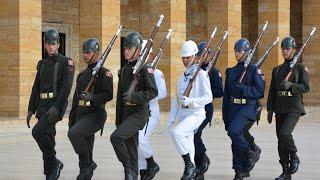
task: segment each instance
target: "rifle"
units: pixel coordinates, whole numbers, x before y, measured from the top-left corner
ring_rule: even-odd
[[[208,72],[206,73],[209,73],[211,69],[215,67],[216,63],[221,51],[221,48],[227,37],[229,33],[228,31],[225,31],[223,38],[221,39],[216,51],[215,52],[211,58],[210,58],[208,66],[206,71]]]
[[[163,49],[166,43],[169,39],[172,33],[172,29],[168,29],[168,32],[164,39],[162,41],[160,46],[157,51],[157,52],[152,61],[150,64],[150,65],[152,69],[156,69],[156,68],[163,53]]]
[[[316,29],[316,27],[312,27],[312,29],[309,35],[300,49],[297,55],[295,55],[295,56],[290,64],[290,69],[285,79],[283,80],[285,81],[289,81],[289,80],[291,77],[293,73],[293,70],[298,60],[301,56],[305,47],[306,47],[306,45],[309,41],[310,39],[313,35]]]
[[[264,62],[268,56],[272,48],[276,45],[279,40],[279,37],[276,38],[276,39],[269,47],[265,52],[264,54],[255,64],[259,69]]]
[[[247,72],[247,68],[250,63],[252,60],[255,53],[257,47],[260,42],[260,40],[266,29],[268,25],[268,21],[267,22],[266,20],[263,28],[258,37],[258,39],[257,39],[253,49],[250,51],[248,56],[246,60],[245,59],[244,70],[242,73],[238,82],[240,83],[244,80],[244,76],[245,76]]]
[[[133,80],[127,92],[123,94],[126,94],[124,95],[132,94],[135,90],[136,87],[138,83],[138,75],[141,70],[146,62],[148,56],[151,48],[153,44],[153,40],[163,20],[164,16],[165,15],[160,15],[157,23],[148,39],[146,46],[143,49],[139,56],[136,64],[133,68],[134,79]]]
[[[98,61],[96,65],[93,69],[93,70],[90,81],[86,87],[84,92],[81,94],[84,95],[89,92],[90,93],[92,93],[93,88],[95,80],[96,80],[97,76],[97,74],[100,69],[104,64],[106,60],[106,59],[110,52],[115,42],[115,41],[119,35],[123,27],[120,25],[116,33],[113,37],[106,49],[103,53],[99,60]]]
[[[216,26],[214,30],[215,31],[213,31],[207,44],[206,45],[206,46],[202,52],[201,52],[198,66],[197,67],[196,71],[192,78],[190,80],[186,89],[183,94],[183,96],[189,97],[190,96],[191,88],[192,90],[192,85],[196,78],[198,74],[201,69],[201,66],[205,59],[204,57],[207,55],[208,51],[209,50],[207,50],[210,44],[213,40],[216,32],[217,30]]]

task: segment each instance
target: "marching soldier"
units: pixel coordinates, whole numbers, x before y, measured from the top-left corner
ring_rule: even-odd
[[[67,100],[71,90],[74,73],[74,64],[73,60],[62,55],[58,51],[60,45],[59,42],[59,35],[58,31],[54,29],[51,29],[45,32],[45,47],[48,59],[39,60],[37,67],[37,71],[29,102],[27,118],[27,124],[30,129],[29,123],[32,115],[36,113],[36,117],[38,121],[32,129],[32,134],[43,154],[44,170],[44,174],[46,175],[46,179],[52,180],[58,179],[60,172],[63,167],[63,163],[56,158],[55,143],[55,138],[56,132],[55,127],[56,123],[62,119],[68,104]]]
[[[300,62],[296,64],[293,70],[292,79],[288,81],[284,81],[289,71],[289,69],[296,51],[296,45],[295,40],[291,37],[287,37],[282,40],[281,45],[282,55],[284,59],[284,63],[274,68],[273,69],[267,104],[268,116],[268,123],[272,122],[273,111],[275,113],[276,123],[276,132],[278,140],[278,150],[280,159],[279,161],[282,167],[283,173],[275,180],[284,180],[291,179],[291,174],[294,174],[298,169],[300,161],[297,155],[297,148],[295,145],[292,133],[300,117],[306,114],[300,95],[309,91],[308,68]]]
[[[154,178],[156,173],[158,173],[160,169],[158,164],[154,161],[153,156],[153,151],[151,146],[149,137],[156,129],[160,119],[160,111],[158,102],[167,96],[167,93],[165,81],[163,73],[158,69],[155,69],[153,74],[155,79],[157,90],[158,88],[158,96],[149,102],[150,114],[149,120],[142,130],[139,131],[139,135],[138,156],[138,161],[140,173],[141,180],[150,180]],[[143,41],[142,50],[148,41],[144,40]],[[152,50],[151,48],[150,52],[151,54]]]
[[[256,157],[255,161],[257,162],[260,158],[261,153],[261,149],[255,142],[255,140],[252,134],[249,132],[252,127],[256,122],[258,126],[259,119],[260,121],[261,115],[262,107],[259,100],[258,100],[255,106],[256,118],[255,122],[254,120],[252,120],[248,121],[247,125],[245,126],[244,133],[245,138],[248,142],[252,151],[254,151],[256,155]],[[263,93],[265,89],[265,77],[260,68],[258,70],[258,74],[260,75],[263,80],[263,85],[264,83],[263,89]],[[261,99],[265,96],[264,95],[260,97],[258,98]]]
[[[128,90],[134,77],[133,68],[137,62],[137,60],[142,49],[142,39],[139,33],[135,32],[131,32],[124,38],[124,55],[127,63],[119,72],[119,78],[116,108],[116,130],[111,135],[110,139],[116,154],[119,160],[124,165],[125,178],[126,180],[137,179],[138,171],[138,138],[139,130],[142,130],[149,118],[149,101],[154,98],[157,97],[158,93],[153,73],[153,69],[144,66],[138,75],[138,83],[135,91],[131,94],[126,93]]]
[[[103,128],[107,116],[105,108],[105,103],[113,99],[113,78],[111,73],[108,69],[101,67],[95,80],[94,85],[93,92],[84,92],[92,77],[92,72],[99,59],[100,46],[98,40],[94,38],[90,38],[84,42],[82,50],[84,62],[87,64],[87,68],[78,74],[76,88],[73,98],[72,108],[69,117],[69,129],[68,136],[72,144],[75,151],[79,157],[79,164],[80,172],[76,180],[90,180],[93,175],[93,170],[97,167],[96,163],[92,160],[94,141],[94,136],[96,132]]]
[[[212,102],[212,95],[210,87],[210,81],[208,75],[205,71],[201,69],[197,75],[195,80],[192,85],[192,89],[189,97],[183,95],[188,85],[190,80],[195,74],[197,70],[197,65],[195,62],[196,55],[198,52],[198,48],[195,42],[188,40],[182,46],[180,54],[182,58],[183,63],[186,68],[184,74],[179,77],[177,87],[177,94],[172,103],[172,107],[166,127],[164,134],[169,134],[170,130],[173,125],[175,120],[178,119],[179,121],[178,125],[173,129],[171,135],[174,143],[180,155],[182,155],[185,165],[184,173],[181,180],[195,179],[196,169],[194,162],[195,151],[194,142],[194,132],[197,130],[204,120],[206,116],[205,105]]]
[[[211,123],[214,109],[212,102],[209,103],[205,105],[206,117],[205,119],[200,126],[194,136],[195,154],[195,164],[199,171],[199,173],[197,173],[197,178],[200,180],[200,179],[204,179],[203,174],[208,170],[210,163],[209,157],[206,154],[206,149],[205,145],[204,145],[201,137],[203,129],[207,126],[208,123]],[[215,68],[212,68],[208,73],[210,82],[211,90],[213,98],[220,98],[223,96],[223,92],[222,77],[221,72]],[[202,52],[206,46],[207,42],[201,42],[198,46],[199,51],[196,55],[196,59],[197,57],[199,59]],[[206,71],[208,66],[208,61],[209,59],[206,60],[201,67],[202,69]],[[208,55],[210,53],[211,49],[209,47],[208,51]]]
[[[234,180],[241,180],[245,177],[250,176],[249,172],[253,169],[256,158],[254,151],[252,151],[248,142],[244,136],[244,129],[248,122],[256,119],[255,105],[258,98],[262,96],[264,87],[262,77],[256,66],[252,64],[248,64],[247,69],[244,68],[245,61],[250,51],[250,42],[246,39],[240,39],[235,44],[234,50],[236,59],[238,62],[233,68],[227,68],[222,110],[223,114],[223,119],[225,124],[225,128],[232,142],[233,168],[235,171],[235,175]],[[246,70],[243,83],[239,83],[239,80],[244,70]]]

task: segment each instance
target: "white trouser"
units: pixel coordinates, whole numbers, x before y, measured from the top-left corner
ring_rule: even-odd
[[[175,144],[178,151],[181,155],[185,155],[189,153],[191,161],[194,163],[195,148],[194,145],[194,136],[195,132],[199,127],[201,125],[205,118],[205,113],[204,109],[199,108],[201,109],[184,109],[178,114],[180,121],[177,125],[173,130],[171,135],[174,143]]]
[[[151,157],[153,155],[153,151],[150,143],[149,136],[155,131],[159,121],[160,112],[159,111],[159,106],[155,107],[154,106],[150,106],[151,112],[151,116],[150,116],[148,124],[141,130],[139,132],[139,136],[138,155],[138,160],[139,170],[143,169],[147,169],[147,164],[146,159]],[[147,127],[147,131],[146,129]]]

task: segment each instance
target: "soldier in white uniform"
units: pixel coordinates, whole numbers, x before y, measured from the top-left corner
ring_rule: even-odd
[[[204,106],[212,101],[212,93],[210,87],[210,83],[209,78],[206,72],[201,69],[193,83],[191,92],[189,97],[183,96],[183,94],[187,87],[191,78],[192,78],[196,71],[198,66],[195,62],[195,55],[198,51],[197,45],[194,41],[188,40],[183,45],[180,53],[182,58],[182,61],[187,70],[182,74],[178,80],[177,89],[177,96],[173,99],[172,104],[172,108],[170,113],[168,122],[164,133],[169,135],[170,130],[174,123],[176,119],[180,120],[176,127],[172,130],[171,135],[174,143],[178,151],[182,156],[185,163],[185,167],[183,175],[181,180],[191,180],[195,179],[195,173],[196,167],[194,163],[195,148],[194,145],[194,134],[205,118],[205,110]]]
[[[160,117],[160,111],[158,103],[158,101],[166,97],[167,93],[165,81],[163,73],[158,69],[154,69],[154,76],[156,83],[156,84],[158,91],[158,96],[150,101],[149,103],[150,113],[151,115],[147,124],[143,129],[139,131],[139,136],[138,157],[138,161],[140,173],[141,180],[150,180],[154,178],[156,173],[159,172],[160,169],[157,163],[154,161],[153,156],[153,151],[150,142],[149,136],[155,131],[159,121]],[[147,41],[143,39],[142,49],[146,45]],[[153,52],[151,48],[150,53]]]

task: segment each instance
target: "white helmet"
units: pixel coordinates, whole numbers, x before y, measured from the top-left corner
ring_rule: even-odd
[[[181,51],[180,53],[181,57],[188,57],[194,55],[198,53],[198,49],[197,45],[194,41],[190,40],[186,41],[182,46]]]

